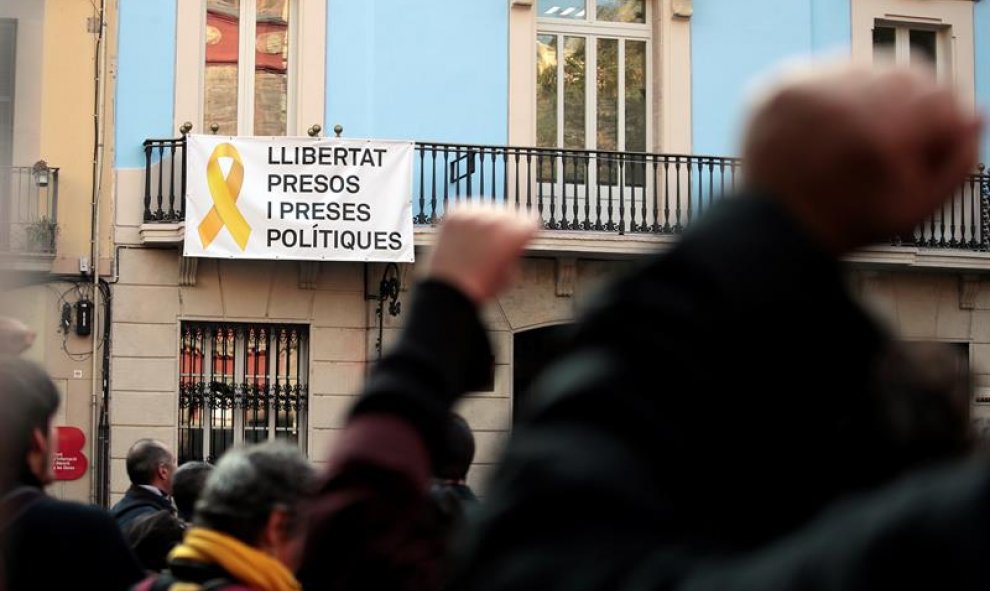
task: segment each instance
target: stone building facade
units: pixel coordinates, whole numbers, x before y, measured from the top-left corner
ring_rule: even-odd
[[[31,321],[43,338],[32,353],[50,369],[67,396],[60,420],[86,430],[89,456],[95,460],[99,418],[105,410],[109,421],[109,460],[96,463],[85,479],[57,490],[65,497],[112,502],[127,488],[124,455],[135,439],[151,436],[209,458],[236,441],[285,435],[299,442],[314,462],[323,464],[376,352],[379,328],[387,345],[405,316],[377,315],[383,265],[190,259],[182,256],[182,129],[205,134],[222,117],[221,134],[252,135],[258,126],[273,135],[329,135],[339,123],[346,137],[424,141],[424,158],[442,142],[504,163],[481,171],[504,171],[512,156],[557,159],[527,147],[559,131],[585,157],[609,160],[597,143],[604,112],[613,128],[645,140],[653,175],[617,198],[630,200],[623,220],[610,229],[564,229],[549,223],[527,254],[519,282],[485,313],[497,359],[491,390],[468,395],[460,407],[477,434],[479,448],[470,482],[482,485],[510,431],[522,387],[552,342],[553,327],[572,321],[598,285],[646,254],[676,242],[683,212],[712,200],[699,175],[735,166],[733,141],[750,83],[780,59],[841,49],[863,64],[873,61],[874,28],[886,28],[901,57],[909,56],[911,30],[940,56],[942,72],[976,105],[990,106],[990,3],[965,0],[787,0],[559,0],[433,0],[417,3],[365,0],[119,0],[108,3],[104,123],[106,160],[101,181],[90,171],[92,110],[76,98],[93,92],[90,34],[83,33],[92,3],[55,11],[45,2],[44,87],[39,143],[31,153],[63,167],[65,216],[56,251],[37,272],[54,281],[78,274],[79,257],[87,254],[110,291],[111,331],[67,337],[67,351],[110,355],[107,376],[92,358],[80,362],[64,353],[59,327],[63,294],[75,303],[74,283],[9,291],[10,311]],[[956,343],[976,376],[975,414],[981,430],[990,422],[990,233],[990,189],[976,176],[951,214],[943,212],[913,240],[866,249],[850,257],[849,288],[905,339]],[[398,266],[403,305],[434,235],[430,193],[412,187],[418,263]],[[208,68],[208,7],[239,11],[240,41]],[[616,61],[606,71],[616,101],[632,92],[631,115],[619,101],[598,112],[598,58]],[[683,192],[646,212],[648,190],[661,186],[662,171],[678,169],[691,171],[667,187]],[[274,9],[289,41],[258,40],[259,15]],[[472,187],[478,195],[497,187],[506,202],[515,172],[504,181]],[[594,17],[598,3],[624,6],[614,21]],[[586,176],[539,172],[560,188]],[[253,66],[279,56],[287,63],[260,72]],[[97,187],[99,224],[91,225],[90,200]],[[190,407],[189,383],[201,383],[199,405]],[[209,344],[195,334],[228,330]],[[259,388],[265,378],[283,380],[277,390]],[[546,58],[543,64],[543,79],[537,78],[537,46]],[[620,152],[636,143],[614,136]],[[79,58],[70,69],[56,56]],[[628,51],[644,58],[616,62]],[[235,53],[243,69],[227,68]],[[643,84],[619,89],[626,78]],[[92,294],[101,312],[106,298]],[[561,93],[547,81],[557,75]]]

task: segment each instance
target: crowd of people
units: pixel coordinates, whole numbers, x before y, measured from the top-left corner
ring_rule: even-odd
[[[467,208],[448,214],[397,343],[372,369],[321,475],[296,448],[272,442],[229,450],[215,465],[178,462],[166,443],[142,438],[127,453],[128,492],[108,511],[48,497],[59,393],[44,371],[17,355],[34,340],[27,326],[0,321],[0,590],[71,588],[161,590],[422,590],[694,590],[826,591],[880,589],[990,590],[990,462],[972,452],[965,380],[939,369],[944,353],[907,348],[871,319],[846,290],[839,259],[851,250],[905,232],[945,201],[975,164],[981,122],[952,92],[917,72],[842,66],[786,78],[754,106],[744,140],[745,183],[739,194],[707,214],[670,252],[654,256],[607,288],[582,317],[559,359],[538,378],[482,503],[464,483],[475,451],[470,429],[452,410],[459,397],[484,385],[491,373],[491,351],[479,310],[512,283],[515,266],[537,229],[536,221],[502,209]]]

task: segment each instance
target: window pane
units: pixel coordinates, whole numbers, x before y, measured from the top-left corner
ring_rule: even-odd
[[[553,35],[538,35],[537,42],[537,146],[544,147],[554,147],[557,143],[557,37]]]
[[[582,37],[565,37],[564,46],[564,148],[585,148],[586,83],[586,39]]]
[[[597,39],[597,148],[604,150],[616,150],[618,146],[618,41],[614,39]]]
[[[220,125],[218,133],[232,135],[237,134],[238,70],[239,46],[240,0],[208,0],[207,5],[206,47],[205,56],[204,128],[209,129],[212,124]]]
[[[282,136],[286,134],[287,124],[287,106],[289,51],[289,0],[258,0],[258,7],[255,40],[255,82],[254,135]]]
[[[597,42],[597,131],[596,136],[597,148],[601,150],[614,151],[618,149],[619,112],[618,63],[618,40],[599,38]],[[617,178],[616,164],[608,162],[606,158],[598,157],[598,177],[601,184],[612,182]]]
[[[648,149],[646,143],[647,131],[647,92],[646,43],[642,41],[627,41],[625,43],[625,152],[644,152]],[[644,180],[645,168],[643,164],[627,164],[626,183],[631,186],[642,186]]]
[[[646,43],[642,41],[625,41],[625,151],[646,152],[646,78],[647,74],[646,65]]]
[[[645,8],[645,0],[596,0],[596,16],[597,20],[605,21],[631,23],[646,23]]]
[[[587,18],[585,0],[540,0],[538,16],[546,18],[559,18],[583,20]]]
[[[921,65],[934,66],[936,63],[937,49],[937,36],[935,31],[921,30],[910,30],[909,34],[910,42],[910,61],[912,65]]]
[[[892,27],[884,27],[876,26],[873,31],[874,63],[893,63],[895,59],[895,48],[896,30]]]

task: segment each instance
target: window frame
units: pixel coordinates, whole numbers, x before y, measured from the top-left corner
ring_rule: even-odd
[[[878,20],[891,22],[911,28],[939,28],[945,30],[944,39],[950,50],[946,55],[951,57],[944,70],[943,79],[954,87],[967,106],[974,106],[976,102],[975,81],[975,58],[974,13],[971,1],[944,0],[857,0],[851,3],[851,54],[854,62],[864,66],[871,66],[874,62],[873,32]]]
[[[295,443],[303,453],[308,455],[308,432],[311,397],[310,384],[310,362],[311,332],[309,324],[290,322],[246,322],[220,320],[184,319],[179,321],[177,406],[176,413],[177,455],[184,458],[183,431],[188,431],[195,442],[192,432],[200,432],[201,449],[184,459],[215,462],[223,452],[247,441],[249,407],[245,389],[249,378],[257,379],[246,366],[249,340],[247,330],[264,330],[266,351],[265,397],[275,395],[270,389],[277,384],[280,376],[277,348],[273,348],[280,330],[297,330],[299,337],[296,355],[293,359],[296,364],[296,384],[299,398],[296,419],[298,435]],[[221,391],[233,398],[231,408],[226,410],[210,401],[200,403],[198,425],[193,423],[193,411],[183,404],[185,380],[199,378],[192,386],[197,388],[199,397]],[[221,329],[234,331],[232,375],[226,372],[226,361],[222,373],[215,373],[215,331]],[[218,455],[213,452],[213,433],[218,411],[222,421],[226,412],[230,412],[231,443]],[[195,357],[184,361],[187,330],[203,330],[200,368],[197,373]],[[266,441],[285,440],[278,438],[278,433],[286,430],[278,428],[278,406],[274,400],[266,398]]]
[[[952,82],[954,78],[952,47],[953,30],[951,24],[938,24],[890,18],[875,18],[871,33],[878,28],[892,28],[895,32],[895,40],[894,45],[895,57],[894,62],[899,66],[910,66],[910,34],[913,30],[932,32],[936,34],[936,57],[935,64],[936,76],[940,82]],[[876,55],[874,46],[874,60]]]
[[[254,136],[254,124],[256,83],[255,74],[257,43],[257,0],[240,0],[240,11],[238,24],[237,129],[232,133],[223,133],[227,131],[222,129],[217,132],[222,135]],[[288,62],[286,86],[286,123],[285,136],[292,136],[298,132],[295,128],[297,96],[299,92],[297,81],[298,75],[299,47],[297,38],[299,31],[298,18],[300,0],[286,0],[289,4],[288,41]],[[208,2],[203,2],[200,44],[204,47],[202,62],[200,68],[200,121],[201,129],[208,129],[213,122],[205,122],[206,74],[205,48],[207,36],[207,22]]]
[[[563,17],[547,16],[539,13],[539,0],[534,0],[534,8],[537,12],[536,18],[538,30],[546,23],[555,23],[563,25],[576,25],[580,27],[605,28],[614,28],[618,31],[625,30],[634,30],[645,29],[647,35],[652,35],[652,29],[654,4],[654,0],[644,0],[645,11],[643,23],[628,23],[615,21],[597,20],[594,16],[596,12],[596,0],[585,0],[585,17],[581,19],[576,19]]]
[[[325,127],[326,92],[327,6],[328,0],[296,0],[293,4],[294,13],[290,18],[290,63],[293,75],[289,82],[287,114],[287,136],[297,136],[314,123]],[[176,133],[185,122],[193,123],[193,133],[211,133],[204,118],[205,37],[206,33],[206,0],[184,0],[177,3],[173,124]],[[219,130],[219,134],[232,135],[229,130]],[[303,39],[317,41],[303,43]]]
[[[585,0],[586,14],[584,19],[545,17],[538,14],[536,20],[536,34],[533,39],[535,45],[540,35],[554,35],[557,39],[557,142],[555,147],[563,148],[564,132],[564,54],[566,37],[581,37],[585,39],[585,147],[572,149],[598,150],[597,126],[598,102],[597,83],[597,69],[598,39],[613,39],[618,41],[617,58],[621,67],[617,68],[617,81],[618,95],[617,112],[621,114],[617,131],[617,147],[613,151],[626,152],[625,71],[625,53],[626,41],[645,41],[645,75],[644,86],[646,90],[645,143],[648,153],[653,145],[654,121],[654,45],[656,33],[653,24],[653,1],[644,0],[645,12],[645,23],[621,23],[609,21],[598,21],[593,18],[596,0]],[[537,98],[538,88],[534,85],[534,92],[532,96],[535,140],[538,136]]]

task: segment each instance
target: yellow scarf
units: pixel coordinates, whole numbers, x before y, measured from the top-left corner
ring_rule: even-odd
[[[202,528],[191,528],[186,534],[182,544],[173,549],[169,556],[169,560],[176,559],[219,565],[238,581],[249,587],[263,591],[299,591],[301,586],[292,573],[278,560],[227,535],[215,531]]]

